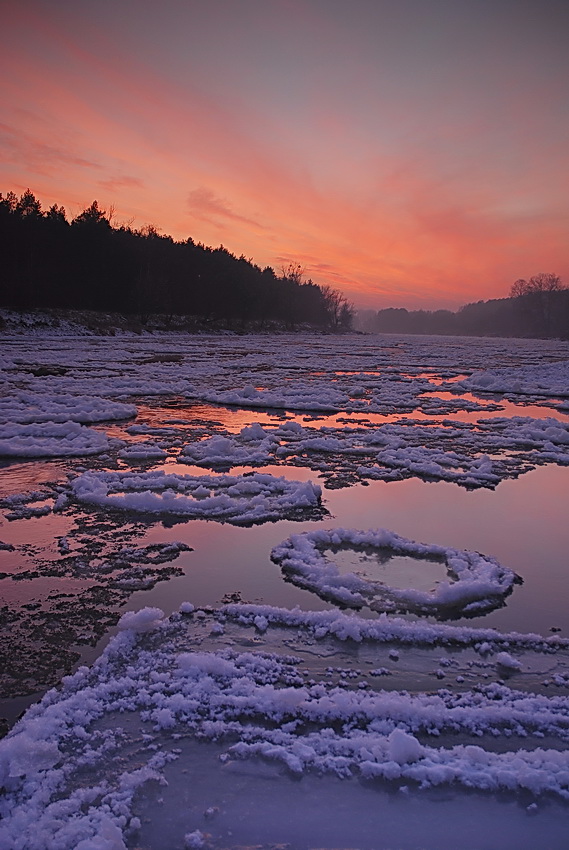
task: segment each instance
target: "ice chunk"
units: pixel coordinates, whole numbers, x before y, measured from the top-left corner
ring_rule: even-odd
[[[154,607],[146,607],[137,611],[129,611],[123,614],[118,624],[118,629],[123,631],[142,632],[150,631],[159,626],[164,617],[164,613],[160,608]]]
[[[420,759],[424,754],[424,749],[416,738],[400,729],[394,729],[387,739],[388,743],[388,752],[389,758],[401,765],[411,763]]]
[[[506,652],[501,652],[496,655],[495,660],[497,665],[511,671],[516,670],[520,670],[522,666],[521,662],[510,654]]]

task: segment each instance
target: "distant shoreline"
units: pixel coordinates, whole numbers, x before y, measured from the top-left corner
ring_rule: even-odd
[[[239,322],[188,315],[149,314],[142,318],[138,315],[107,311],[94,311],[58,308],[43,308],[24,310],[0,308],[0,336],[4,333],[48,332],[89,336],[114,336],[118,334],[131,334],[137,336],[160,334],[229,335],[260,335],[311,334],[322,336],[423,336],[469,338],[540,339],[549,338],[533,335],[471,332],[422,330],[380,330],[374,331],[358,328],[333,330],[308,323],[288,324],[275,320]]]
[[[136,314],[56,308],[43,308],[23,310],[2,308],[0,312],[0,334],[4,332],[23,333],[27,331],[41,331],[103,336],[111,336],[122,333],[138,335],[160,333],[211,334],[221,333],[231,335],[254,334],[266,335],[277,334],[313,333],[318,335],[331,336],[350,334],[363,335],[363,331],[351,330],[332,330],[308,323],[297,323],[291,325],[275,320],[240,322],[185,315],[150,314],[142,319]]]

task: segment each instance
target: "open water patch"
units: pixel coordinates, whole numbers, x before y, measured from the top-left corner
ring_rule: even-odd
[[[425,592],[432,592],[437,584],[448,578],[448,573],[443,559],[420,558],[396,554],[386,549],[373,550],[363,547],[358,550],[347,547],[333,547],[328,553],[328,559],[337,566],[341,574],[356,574],[367,580],[400,589],[409,588]]]

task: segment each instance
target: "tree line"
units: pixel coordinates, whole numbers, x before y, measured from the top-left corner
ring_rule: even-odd
[[[369,310],[359,312],[356,317],[356,327],[361,330],[374,333],[386,332],[397,333],[460,335],[569,339],[569,289],[555,273],[540,273],[530,278],[517,280],[512,286],[508,297],[466,304],[455,312],[447,310],[428,311],[424,310],[410,311],[404,308],[388,308],[377,311]]]
[[[127,225],[114,226],[112,210],[108,213],[95,201],[69,222],[64,208],[55,204],[45,211],[29,188],[19,198],[12,192],[0,196],[0,240],[2,263],[2,285],[0,289],[0,306],[19,310],[49,308],[118,312],[134,316],[144,324],[153,313],[198,317],[205,322],[232,327],[247,327],[276,323],[290,330],[303,323],[333,331],[350,330],[354,308],[340,291],[305,280],[301,266],[292,264],[278,275],[271,266],[261,268],[243,255],[237,257],[223,246],[212,248],[190,239],[178,241],[150,226],[135,229]]]

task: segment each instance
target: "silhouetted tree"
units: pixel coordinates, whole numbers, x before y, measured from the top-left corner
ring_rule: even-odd
[[[423,310],[409,311],[404,308],[387,308],[374,313],[368,310],[357,316],[356,326],[368,332],[477,335],[488,336],[551,337],[569,338],[569,290],[557,275],[541,274],[527,280],[516,281],[510,291],[510,297],[477,302],[464,305],[455,313],[447,310],[427,311]]]
[[[41,204],[28,187],[22,195],[16,205],[16,211],[22,218],[31,217],[38,218],[42,216]]]
[[[91,205],[87,208],[74,219],[73,218],[72,224],[76,226],[99,226],[110,227],[110,222],[106,215],[106,211],[99,209],[98,201],[94,200]]]
[[[539,273],[528,280],[522,279],[516,280],[512,286],[510,292],[510,297],[519,297],[533,293],[544,292],[556,292],[566,288],[562,283],[561,279],[558,275],[551,273]]]
[[[64,208],[54,203],[46,213],[29,188],[19,199],[13,192],[0,196],[0,248],[3,259],[4,286],[0,293],[0,305],[18,308],[52,307],[115,311],[136,315],[143,324],[152,312],[195,316],[214,325],[218,322],[237,328],[277,321],[292,329],[303,322],[330,327],[329,290],[304,279],[304,269],[292,262],[279,278],[270,266],[262,269],[243,255],[236,257],[224,247],[212,248],[189,239],[178,242],[161,233],[152,224],[135,231],[130,225],[112,226],[113,209],[106,213],[95,200],[69,223]],[[337,292],[340,307],[333,320],[340,330],[349,327],[351,305]]]
[[[340,291],[333,289],[330,285],[325,285],[320,287],[323,297],[329,325],[333,330],[348,329],[351,325],[354,313],[353,305],[349,303],[346,297]]]
[[[528,280],[520,279],[513,284],[510,291],[510,296],[516,299],[516,308],[520,321],[527,329],[530,335],[548,337],[552,335],[555,306],[564,303],[557,295],[567,289],[558,275],[553,273],[539,273]]]

